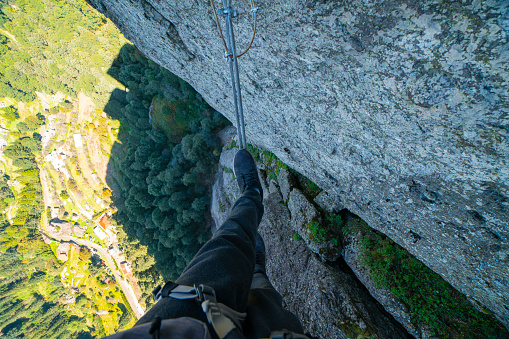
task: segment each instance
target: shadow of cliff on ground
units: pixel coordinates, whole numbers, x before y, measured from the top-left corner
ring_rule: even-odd
[[[105,111],[111,118],[119,121],[118,141],[112,147],[106,180],[114,194],[114,205],[117,209],[114,218],[119,226],[119,238],[126,251],[127,258],[131,261],[146,301],[150,302],[148,293],[163,279],[176,279],[200,247],[210,236],[209,197],[214,168],[220,154],[219,140],[216,136],[217,131],[227,125],[228,121],[206,104],[192,87],[174,75],[144,57],[134,46],[127,44],[121,50],[108,72],[125,86],[126,90],[116,89],[105,107]]]
[[[493,312],[505,325],[509,327],[509,269],[508,179],[507,164],[509,152],[507,122],[509,67],[507,59],[509,25],[507,1],[470,1],[455,2],[438,0],[401,2],[388,0],[352,1],[272,1],[268,7],[262,6],[257,36],[249,53],[241,59],[241,82],[245,112],[257,112],[246,117],[251,142],[270,150],[284,161],[342,200],[346,207],[401,245],[459,290]],[[223,51],[213,23],[213,14],[207,2],[194,4],[191,12],[186,1],[142,1],[90,0],[93,5],[112,19],[129,39],[160,64],[181,74],[217,109],[234,119],[228,100],[224,100],[229,81],[222,57]],[[239,46],[250,34],[250,15],[238,17]]]

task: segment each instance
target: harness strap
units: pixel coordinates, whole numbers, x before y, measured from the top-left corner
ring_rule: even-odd
[[[198,286],[194,285],[194,287],[182,285],[169,281],[162,287],[159,285],[153,290],[152,294],[155,301],[168,297],[181,300],[193,299],[200,303],[203,311],[206,315],[209,324],[211,324],[219,338],[222,339],[236,327],[241,330],[241,323],[246,317],[246,313],[241,313],[236,311],[221,303],[217,302],[215,291],[212,287],[208,286],[202,284]]]
[[[282,331],[275,331],[271,333],[271,337],[267,339],[309,339],[309,337],[305,335],[296,333],[289,331],[284,330]]]

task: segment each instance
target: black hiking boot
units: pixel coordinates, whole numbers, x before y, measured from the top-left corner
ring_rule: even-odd
[[[254,273],[261,273],[266,274],[266,262],[265,245],[263,239],[259,233],[257,232],[256,236],[255,253],[255,266]]]
[[[259,178],[257,171],[257,167],[254,159],[250,153],[245,149],[240,149],[236,154],[234,160],[234,173],[237,180],[241,196],[246,190],[253,189],[257,190],[263,201],[263,190]]]

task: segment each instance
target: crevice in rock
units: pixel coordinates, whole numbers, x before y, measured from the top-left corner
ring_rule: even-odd
[[[399,329],[407,338],[414,338],[392,315],[386,311],[384,307],[371,295],[369,291],[357,277],[353,271],[346,262],[343,257],[341,257],[333,262],[326,262],[325,265],[330,267],[331,270],[335,270],[340,271],[346,274],[351,277],[366,296],[369,300],[371,304],[375,306],[381,314],[391,321],[393,325]]]
[[[172,43],[176,45],[187,54],[189,58],[187,61],[190,61],[196,57],[189,49],[184,42],[174,24],[160,13],[149,1],[143,0],[142,3],[146,18],[158,22],[162,27],[167,26],[166,29],[167,29],[166,36]]]

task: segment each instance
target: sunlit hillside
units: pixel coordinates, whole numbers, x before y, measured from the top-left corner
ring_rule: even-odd
[[[178,275],[210,235],[208,211],[211,180],[220,149],[216,132],[228,123],[219,113],[210,108],[188,84],[148,59],[123,37],[112,23],[82,0],[62,1],[17,1],[0,2],[0,158],[1,162],[0,249],[0,331],[11,338],[36,338],[101,337],[133,325],[153,301],[150,293],[155,285]]]
[[[61,1],[31,1],[21,0],[19,1],[9,1],[10,7],[3,2],[0,17],[0,95],[27,102],[36,98],[36,91],[50,93],[58,90],[72,97],[77,97],[78,92],[83,91],[92,98],[100,110],[105,105],[113,89],[123,86],[106,73],[122,46],[128,42],[111,22],[93,9],[83,0]]]

